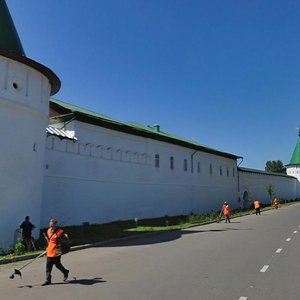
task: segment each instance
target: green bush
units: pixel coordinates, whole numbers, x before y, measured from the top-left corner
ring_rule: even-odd
[[[15,247],[14,254],[19,255],[20,255],[24,254],[26,250],[25,246],[20,239],[16,244]]]

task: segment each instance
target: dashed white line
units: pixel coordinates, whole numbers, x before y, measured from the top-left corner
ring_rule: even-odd
[[[262,269],[259,271],[262,273],[266,272],[269,267],[269,265],[264,265]]]
[[[278,248],[276,251],[276,253],[280,253],[282,250],[282,248]]]
[[[248,298],[249,297],[245,297],[243,296],[238,299],[240,300],[247,300]]]
[[[299,231],[295,231],[293,232],[294,234],[298,232]]]
[[[291,241],[291,238],[287,238],[286,240],[287,242]]]

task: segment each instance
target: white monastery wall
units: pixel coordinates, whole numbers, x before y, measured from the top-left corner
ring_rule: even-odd
[[[1,212],[2,216],[9,216],[9,218],[4,217],[0,218],[0,250],[4,251],[15,242],[16,235],[12,228],[17,228],[26,215],[30,215],[38,227],[40,223],[40,215],[42,195],[43,173],[43,165],[45,146],[45,128],[48,122],[48,102],[50,91],[50,87],[48,79],[35,70],[25,65],[0,56],[0,118],[1,136],[0,179],[1,201]],[[38,236],[39,232],[38,228],[34,232],[35,236]]]
[[[241,171],[239,172],[240,188],[240,196],[242,200],[245,192],[248,194],[248,205],[252,205],[254,200],[257,198],[263,203],[270,204],[270,198],[266,187],[270,184],[272,184],[274,189],[274,196],[279,198],[290,199],[296,199],[299,195],[297,192],[297,187],[299,183],[297,179],[292,177],[284,176],[280,176],[264,174],[249,172]]]
[[[172,215],[207,212],[213,209],[219,210],[224,200],[230,201],[234,205],[238,206],[236,160],[226,158],[147,138],[137,136],[76,121],[69,123],[67,129],[76,131],[77,142],[70,140],[62,140],[54,136],[48,136],[47,141],[44,181],[44,189],[41,226],[47,226],[49,218],[56,216],[65,225],[81,224],[82,222],[99,223],[125,219],[158,217],[166,215]],[[159,168],[156,164],[158,160],[155,155],[159,155]],[[171,169],[171,156],[174,164]]]

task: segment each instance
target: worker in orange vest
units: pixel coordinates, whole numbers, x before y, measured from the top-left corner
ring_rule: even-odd
[[[56,219],[51,219],[49,223],[50,226],[47,232],[46,238],[48,243],[46,251],[47,260],[46,267],[46,281],[42,284],[43,286],[51,284],[51,274],[53,266],[54,264],[63,274],[63,281],[66,281],[68,277],[69,271],[70,270],[65,269],[61,262],[61,257],[62,253],[61,248],[61,244],[60,240],[64,237],[65,233],[64,233],[63,229],[59,228]]]
[[[256,215],[260,214],[258,215],[260,215],[261,202],[260,204],[260,202],[257,198],[254,202],[254,206]]]
[[[229,217],[231,212],[230,209],[230,208],[229,204],[225,201],[223,207],[223,213],[225,217],[225,223],[228,223],[226,222],[230,223],[230,217]]]
[[[275,197],[274,202],[275,209],[278,209],[280,205],[280,204],[279,200],[276,198]]]

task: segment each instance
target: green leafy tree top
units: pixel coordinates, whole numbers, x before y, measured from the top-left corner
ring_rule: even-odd
[[[266,162],[265,170],[269,172],[281,173],[286,174],[284,166],[281,160],[270,160]]]

